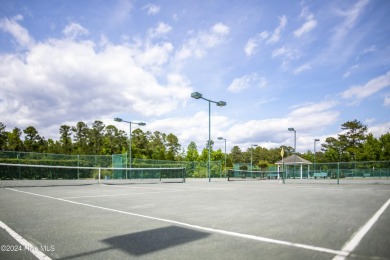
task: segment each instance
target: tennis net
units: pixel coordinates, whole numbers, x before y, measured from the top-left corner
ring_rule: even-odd
[[[168,168],[128,168],[106,167],[85,167],[69,166],[39,165],[14,164],[0,163],[0,187],[31,186],[76,185],[99,184],[119,184],[142,183],[175,182],[185,182],[185,174],[186,172],[184,167]]]
[[[279,173],[276,171],[262,171],[254,170],[256,171],[242,170],[229,170],[228,173],[228,181],[234,181],[240,180],[242,181],[247,180],[251,180],[272,179],[276,179],[281,177],[281,173]]]

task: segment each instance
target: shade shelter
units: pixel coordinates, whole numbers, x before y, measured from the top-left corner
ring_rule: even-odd
[[[307,168],[307,176],[309,177],[310,168],[311,162],[298,156],[294,154],[290,156],[285,158],[284,159],[277,162],[274,164],[278,165],[278,169],[281,169],[281,165],[283,165],[284,163],[286,174],[286,176],[290,176],[292,175],[295,179],[295,170],[297,166],[299,167],[300,171],[300,176],[301,180],[303,178],[303,174],[304,168]]]

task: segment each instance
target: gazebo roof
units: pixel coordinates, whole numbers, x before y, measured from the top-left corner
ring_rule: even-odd
[[[308,165],[312,164],[311,162],[298,156],[295,154],[293,155],[292,155],[283,159],[283,161],[281,160],[275,163],[276,164],[278,165],[279,164],[292,165]]]

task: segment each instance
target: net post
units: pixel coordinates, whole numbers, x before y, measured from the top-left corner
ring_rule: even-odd
[[[101,169],[99,166],[98,171],[98,182],[100,185],[101,181]]]

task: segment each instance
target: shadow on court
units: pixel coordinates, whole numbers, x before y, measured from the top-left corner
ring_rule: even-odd
[[[205,232],[197,231],[181,227],[173,226],[160,228],[112,237],[102,240],[104,243],[109,245],[109,247],[66,257],[60,259],[70,259],[90,256],[104,251],[115,250],[120,250],[134,256],[141,256],[158,251],[188,243],[208,237],[210,234]]]

